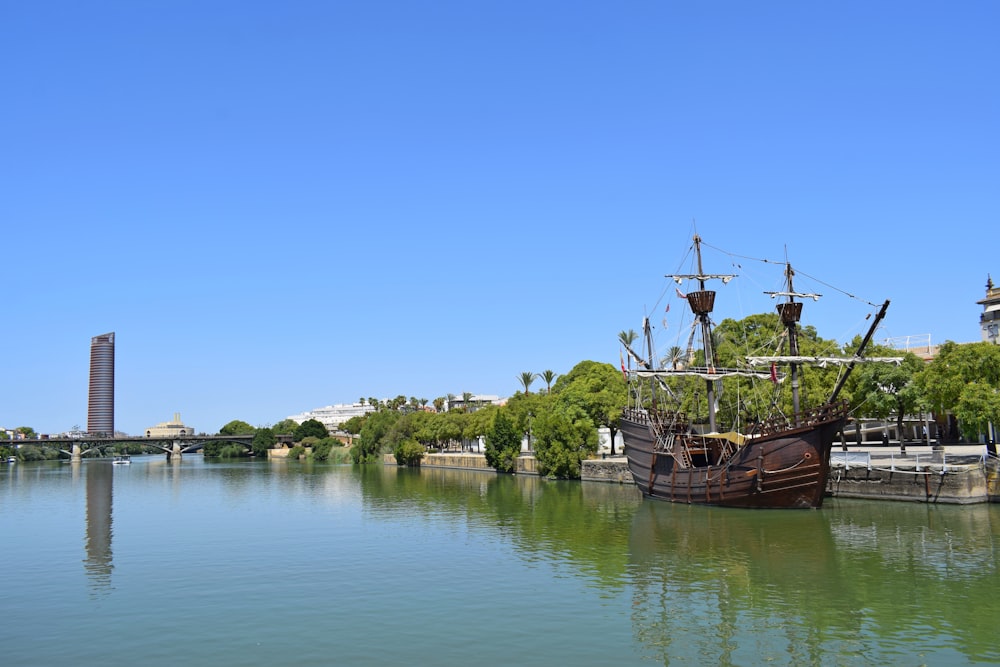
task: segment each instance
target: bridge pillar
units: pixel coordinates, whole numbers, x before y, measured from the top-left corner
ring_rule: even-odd
[[[74,442],[71,447],[71,461],[79,462],[82,458],[82,448],[78,442]]]
[[[182,454],[182,445],[181,441],[174,440],[172,445],[172,449],[168,451],[167,456],[168,460],[180,461]]]

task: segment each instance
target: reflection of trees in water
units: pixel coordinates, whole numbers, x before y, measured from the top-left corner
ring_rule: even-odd
[[[822,511],[752,511],[683,506],[649,501],[636,511],[630,539],[630,575],[635,585],[633,628],[638,640],[665,664],[676,658],[708,664],[746,664],[768,660],[791,664],[890,663],[897,648],[907,654],[957,648],[976,660],[997,660],[990,623],[998,616],[989,592],[997,585],[995,531],[990,520],[997,510],[989,507],[942,508],[898,503],[830,503]]]
[[[110,462],[96,461],[85,464],[86,486],[86,557],[84,561],[85,570],[95,591],[108,590],[111,585],[111,576],[113,568],[112,555],[112,517],[113,467]]]
[[[417,521],[462,521],[469,529],[494,532],[515,545],[517,554],[528,562],[539,560],[568,564],[600,585],[619,588],[624,585],[627,539],[633,513],[643,499],[632,485],[547,480],[534,475],[509,475],[478,471],[397,468],[392,466],[364,466],[360,473],[363,479],[364,509],[371,518],[390,520],[409,517]]]
[[[955,648],[973,660],[1000,663],[1000,653],[995,640],[995,621],[1000,615],[1000,606],[994,594],[1000,582],[1000,508],[986,503],[967,506],[864,502],[851,503],[837,503],[830,514],[831,531],[846,568],[850,568],[859,603],[867,609],[878,633],[892,633],[902,626],[922,626],[927,634],[954,638]]]
[[[511,476],[471,471],[364,466],[356,471],[364,499],[363,510],[371,520],[460,523],[469,530],[487,531],[514,545],[519,558],[565,565],[603,589],[632,591],[632,625],[635,638],[658,661],[703,664],[892,664],[901,656],[962,656],[971,661],[1000,663],[993,626],[1000,610],[993,593],[1000,582],[997,544],[1000,506],[931,506],[913,503],[831,500],[819,511],[759,511],[691,506],[641,499],[632,486],[599,483],[555,482],[528,475]]]

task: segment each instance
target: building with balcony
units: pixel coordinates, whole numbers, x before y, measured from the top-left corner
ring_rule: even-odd
[[[318,421],[324,425],[331,433],[338,429],[341,424],[354,417],[361,416],[376,411],[373,405],[359,403],[331,405],[287,417],[299,424],[311,419]]]

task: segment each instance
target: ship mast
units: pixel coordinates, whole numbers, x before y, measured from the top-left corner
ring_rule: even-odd
[[[793,280],[794,272],[790,264],[786,262],[785,274],[787,287],[786,302],[778,304],[776,308],[786,329],[788,335],[789,355],[796,358],[799,354],[798,339],[798,329],[797,324],[801,317],[802,303],[794,300],[796,296],[793,287]],[[791,381],[794,419],[797,426],[799,421],[800,405],[800,395],[799,364],[793,361],[789,366]]]
[[[865,336],[855,352],[853,357],[846,370],[840,377],[829,399],[831,403],[835,400],[855,366],[856,362],[861,361],[865,350],[879,324],[884,317],[891,301],[886,300],[882,305],[874,320]],[[898,363],[901,360],[892,359]]]
[[[711,290],[705,290],[707,279],[721,279],[725,285],[734,275],[704,274],[700,247],[701,243],[700,235],[695,234],[693,238],[697,262],[697,275],[673,275],[669,276],[679,283],[686,279],[694,279],[698,281],[699,287],[698,291],[687,293],[686,298],[693,313],[700,324],[706,366],[709,374],[715,374],[715,351],[713,347],[711,324],[709,315],[714,307],[715,292]],[[711,432],[717,432],[716,419],[716,407],[715,386],[716,378],[706,379],[708,405],[709,427]]]

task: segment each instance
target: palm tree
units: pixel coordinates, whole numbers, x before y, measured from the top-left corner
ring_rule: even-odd
[[[672,346],[668,351],[667,355],[662,362],[665,365],[669,365],[673,370],[677,370],[678,366],[685,355],[683,351],[679,346]]]
[[[621,343],[627,347],[630,347],[634,343],[638,336],[636,332],[632,329],[629,329],[627,332],[623,330],[618,334],[619,339]]]
[[[550,393],[552,384],[558,375],[551,370],[545,370],[540,376],[546,384],[546,393]]]
[[[529,393],[529,389],[531,384],[538,376],[536,374],[529,372],[522,372],[518,378],[524,388],[525,394]]]
[[[635,354],[631,346],[639,336],[632,328],[627,331],[622,330],[618,335],[619,341],[625,348],[628,353],[626,356],[628,357],[628,367],[631,368],[631,363],[632,359]]]

